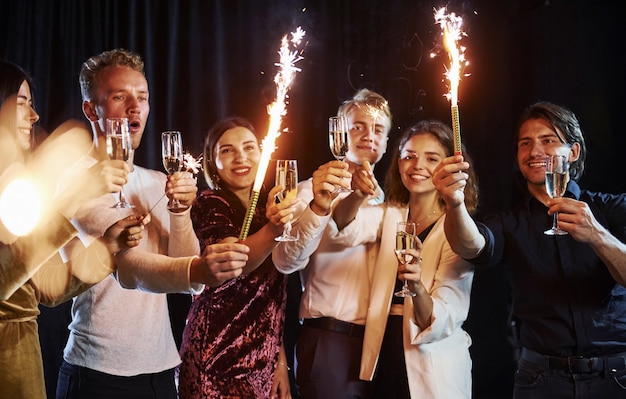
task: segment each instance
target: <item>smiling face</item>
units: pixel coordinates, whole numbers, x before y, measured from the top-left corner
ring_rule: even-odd
[[[237,194],[239,192],[248,192],[253,186],[261,154],[257,138],[249,129],[238,126],[225,131],[218,140],[215,146],[213,156],[217,172],[221,180],[220,184],[224,187]]]
[[[19,145],[25,151],[30,150],[32,141],[32,133],[33,125],[38,121],[39,116],[33,108],[32,103],[31,90],[29,84],[25,81],[23,81],[17,94],[16,122]]]
[[[129,119],[132,142],[132,148],[136,149],[140,144],[150,110],[148,84],[144,75],[140,72],[126,66],[109,66],[100,73],[97,79],[97,98],[83,102],[83,109],[85,114],[95,125],[99,131],[99,136],[104,137],[106,119],[124,117]]]
[[[526,180],[529,188],[533,193],[535,189],[544,192],[545,176],[545,170],[546,164],[545,159],[547,155],[566,155],[570,163],[578,158],[580,148],[577,142],[570,146],[563,143],[554,129],[548,122],[543,119],[538,118],[527,120],[520,127],[517,145],[517,160],[520,171]]]
[[[417,134],[410,138],[401,149],[398,161],[398,166],[401,180],[403,184],[412,196],[416,194],[431,194],[436,192],[435,186],[432,182],[432,174],[435,168],[446,156],[446,152],[444,147],[435,136],[429,133]]]
[[[390,122],[388,118],[378,110],[373,107],[362,105],[353,108],[346,114],[349,128],[349,143],[350,147],[347,156],[348,160],[361,165],[366,160],[373,164],[379,161],[385,153],[387,146],[389,126]]]

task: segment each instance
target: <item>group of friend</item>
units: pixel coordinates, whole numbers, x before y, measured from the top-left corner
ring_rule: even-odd
[[[519,319],[522,350],[515,377],[514,398],[590,398],[626,396],[626,196],[591,192],[578,187],[586,154],[585,140],[576,116],[563,106],[541,101],[524,111],[515,133],[517,165],[527,185],[518,203],[508,211],[477,218],[479,188],[467,148],[456,156],[452,129],[438,120],[422,120],[405,130],[394,145],[381,188],[372,172],[386,151],[393,118],[386,98],[365,88],[341,104],[336,114],[347,117],[350,141],[346,161],[328,161],[299,183],[297,197],[275,201],[281,187],[263,188],[245,241],[239,240],[261,154],[258,137],[251,122],[236,116],[219,121],[206,133],[202,169],[209,188],[199,194],[195,177],[185,170],[171,175],[107,158],[103,131],[107,117],[129,118],[133,150],[139,147],[150,109],[149,90],[140,55],[119,48],[92,56],[81,66],[80,81],[84,113],[93,130],[53,135],[34,149],[32,129],[39,117],[32,107],[32,79],[16,65],[0,60],[0,112],[2,151],[13,145],[15,157],[2,161],[2,182],[9,179],[16,164],[34,170],[47,146],[59,146],[70,138],[91,137],[80,157],[55,181],[56,193],[37,229],[22,237],[0,230],[0,398],[46,398],[37,326],[38,303],[52,306],[73,297],[71,329],[58,379],[56,398],[291,398],[289,363],[283,343],[288,274],[299,273],[303,284],[299,313],[302,326],[295,353],[297,392],[303,398],[471,398],[472,389],[471,337],[464,331],[475,268],[497,265],[511,268],[514,315]],[[550,199],[544,186],[547,155],[565,155],[570,163],[565,197]],[[180,350],[175,345],[168,312],[166,293],[193,294]],[[413,260],[400,265],[394,254],[397,222],[416,223],[416,248],[406,250]],[[559,225],[568,235],[551,237],[543,234],[557,212]],[[121,210],[112,207],[122,187],[133,209]],[[278,243],[275,239],[289,222],[297,241]],[[186,207],[173,212],[160,200],[165,191],[169,200],[177,199]],[[403,298],[393,295],[405,279],[415,296]]]

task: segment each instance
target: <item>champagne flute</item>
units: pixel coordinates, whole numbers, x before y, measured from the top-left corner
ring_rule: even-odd
[[[297,191],[298,179],[297,160],[277,160],[275,182],[275,186],[282,185],[282,190],[277,195],[279,201],[282,201],[288,198],[291,199],[296,197]],[[287,222],[284,227],[283,234],[275,238],[275,240],[280,242],[285,241],[296,241],[297,237],[291,235],[291,222]]]
[[[561,198],[565,192],[567,184],[568,170],[569,167],[567,157],[562,155],[551,155],[546,157],[545,184],[548,195],[552,198]],[[547,235],[567,235],[568,233],[558,227],[558,213],[554,213],[552,227],[543,233]]]
[[[343,116],[334,116],[329,118],[329,145],[334,158],[343,162],[349,149],[349,140],[347,119]],[[352,192],[353,190],[342,187],[338,187],[335,192]]]
[[[182,142],[182,135],[180,131],[165,131],[161,133],[162,149],[162,158],[164,167],[168,174],[172,174],[181,170],[183,166],[184,158]],[[180,203],[178,199],[174,199],[166,206],[170,210],[186,209],[187,207]]]
[[[130,132],[128,118],[107,118],[106,123],[106,148],[108,157],[113,160],[122,160],[127,162],[130,160],[132,153],[132,145]],[[117,208],[133,208],[134,206],[126,201],[123,191],[120,189],[118,202],[112,207]]]
[[[416,227],[415,223],[409,222],[400,222],[397,224],[396,243],[395,254],[400,264],[407,264],[413,259],[413,255],[409,254],[404,251],[407,249],[416,249],[416,244],[415,237]],[[402,289],[394,293],[395,296],[400,297],[414,297],[416,294],[409,289],[407,280],[404,280]]]

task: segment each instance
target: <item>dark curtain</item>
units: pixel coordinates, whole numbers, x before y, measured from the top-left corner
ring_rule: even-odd
[[[437,118],[450,123],[449,102],[442,96],[447,90],[443,77],[445,56],[430,58],[431,51],[439,47],[440,29],[433,22],[433,9],[444,3],[418,0],[168,0],[157,1],[143,0],[0,0],[0,57],[15,61],[36,78],[36,101],[43,130],[50,131],[69,118],[83,119],[78,81],[80,65],[88,56],[120,46],[143,54],[150,88],[151,117],[135,161],[145,166],[161,170],[159,132],[171,129],[182,130],[186,149],[195,155],[201,153],[204,134],[217,119],[235,114],[249,118],[262,133],[267,126],[266,106],[274,99],[274,78],[281,37],[302,25],[307,43],[289,98],[288,112],[283,125],[289,129],[278,140],[274,158],[298,158],[301,178],[307,178],[318,165],[331,159],[326,140],[326,122],[342,101],[364,86],[388,97],[395,118],[389,145],[414,121],[424,118]],[[617,178],[624,145],[622,99],[625,87],[620,52],[624,48],[621,28],[625,23],[620,0],[490,0],[448,1],[449,9],[464,17],[469,75],[462,80],[459,93],[462,137],[474,159],[480,179],[482,211],[506,209],[515,193],[511,136],[517,117],[525,106],[537,100],[547,100],[567,105],[578,115],[588,138],[588,161],[582,184],[591,189],[612,192],[626,192],[626,179]],[[492,272],[477,275],[468,328],[474,339],[473,354],[477,398],[506,397],[511,379],[506,276]],[[389,162],[385,157],[375,172],[381,182]]]

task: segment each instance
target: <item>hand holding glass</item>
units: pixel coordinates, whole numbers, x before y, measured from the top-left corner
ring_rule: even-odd
[[[347,119],[343,116],[334,116],[329,118],[329,145],[334,158],[343,162],[349,149],[349,140]],[[352,192],[352,190],[341,187],[338,187],[335,192]]]
[[[565,192],[567,184],[568,168],[568,161],[566,156],[558,155],[551,156],[547,156],[546,159],[545,184],[548,195],[552,198],[561,198]],[[567,235],[568,233],[558,227],[558,213],[553,213],[553,223],[552,227],[543,233],[547,235]]]
[[[297,160],[277,160],[276,168],[275,185],[278,186],[282,186],[282,190],[277,195],[279,201],[283,201],[287,198],[296,198],[298,181],[297,164]],[[276,241],[294,241],[298,239],[295,237],[290,234],[291,228],[291,222],[287,222],[284,227],[283,234],[280,236],[275,238]]]
[[[127,162],[130,160],[132,153],[132,144],[129,126],[128,118],[108,118],[106,121],[106,148],[108,157],[113,160],[122,160]],[[112,207],[117,208],[132,208],[135,206],[125,201],[126,200],[122,190],[120,188],[119,197],[119,201]]]
[[[183,166],[184,158],[182,142],[182,135],[180,131],[165,131],[161,133],[162,149],[162,158],[164,167],[168,174],[172,174],[181,170]],[[178,199],[173,199],[168,205],[168,209],[171,210],[186,209],[187,207],[180,203]]]
[[[395,253],[400,264],[407,264],[413,260],[413,255],[409,254],[404,251],[407,249],[416,249],[417,245],[415,239],[416,227],[415,223],[407,222],[400,222],[397,224],[396,243]],[[394,293],[395,296],[400,297],[412,297],[417,295],[409,289],[407,280],[404,280],[402,289]]]

